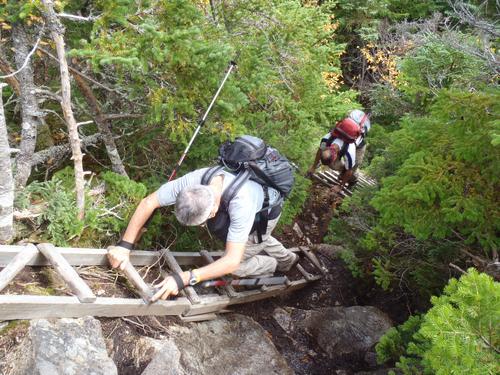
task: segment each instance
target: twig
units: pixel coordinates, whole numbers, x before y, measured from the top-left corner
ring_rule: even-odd
[[[462,269],[456,265],[452,263],[449,263],[449,266],[459,271],[460,273],[465,274],[466,274],[466,271]]]
[[[57,13],[57,15],[59,18],[63,18],[74,21],[83,22],[92,22],[98,19],[101,16],[91,16],[85,17],[71,14],[63,13]]]
[[[44,30],[42,29],[36,43],[35,44],[33,48],[28,54],[22,66],[17,70],[12,73],[8,74],[9,75],[0,76],[0,79],[4,79],[9,78],[14,76],[23,70],[27,65],[29,61],[29,60],[33,54],[37,49],[42,37],[43,33]]]

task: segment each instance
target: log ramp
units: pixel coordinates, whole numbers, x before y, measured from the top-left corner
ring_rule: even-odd
[[[224,312],[232,305],[247,303],[287,293],[304,287],[308,284],[320,279],[325,270],[311,249],[304,247],[289,249],[301,255],[297,268],[302,278],[280,285],[265,285],[258,289],[237,291],[232,287],[216,288],[217,293],[207,294],[198,294],[195,287],[186,287],[176,299],[151,303],[146,302],[153,292],[133,266],[149,266],[160,263],[161,259],[168,269],[159,268],[161,273],[178,272],[184,267],[203,266],[222,256],[223,252],[172,252],[168,250],[152,251],[132,251],[130,255],[130,263],[124,272],[129,281],[135,286],[142,299],[130,298],[97,297],[72,266],[102,266],[109,267],[105,249],[74,248],[56,247],[49,243],[21,245],[0,245],[0,267],[4,267],[0,273],[0,293],[25,266],[52,266],[65,282],[74,295],[66,296],[13,295],[0,294],[0,320],[51,318],[73,318],[85,316],[113,317],[155,315],[162,316],[168,315],[178,316],[184,321],[196,321],[214,319],[217,313]],[[314,270],[311,274],[305,269]]]
[[[312,174],[312,177],[316,180],[330,187],[341,184],[339,178],[340,173],[327,167],[325,167]],[[358,171],[358,180],[354,188],[366,188],[373,187],[377,186],[377,182],[373,179],[368,176],[361,171]],[[343,197],[352,196],[352,191],[346,187],[342,187],[344,188],[338,193]]]

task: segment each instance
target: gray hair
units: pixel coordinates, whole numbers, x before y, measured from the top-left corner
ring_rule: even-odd
[[[210,187],[203,185],[186,186],[177,196],[175,206],[175,215],[178,221],[182,224],[190,226],[200,225],[207,220],[214,206],[215,201],[215,197],[214,193]]]

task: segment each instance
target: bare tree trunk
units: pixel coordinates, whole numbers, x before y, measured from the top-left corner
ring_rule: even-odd
[[[84,215],[84,206],[85,202],[84,187],[84,176],[81,147],[76,122],[72,111],[71,102],[71,90],[68,66],[65,54],[65,45],[63,37],[64,33],[64,27],[60,22],[53,8],[53,0],[41,0],[44,7],[42,11],[52,38],[55,42],[60,68],[62,95],[62,100],[61,105],[66,122],[68,127],[69,137],[75,169],[75,177],[76,199],[78,214],[78,219],[83,219]]]
[[[2,176],[0,179],[0,244],[10,242],[12,239],[14,234],[13,225],[13,208],[14,192],[10,156],[10,149],[8,141],[6,122],[3,109],[2,90],[6,84],[0,82],[0,171],[2,171]]]
[[[124,176],[128,176],[123,165],[122,161],[116,146],[113,135],[110,130],[109,123],[103,115],[99,104],[91,89],[84,79],[77,74],[73,74],[74,79],[79,87],[80,90],[87,102],[89,106],[95,121],[102,136],[102,139],[105,145],[109,159],[110,159],[113,171]]]
[[[15,184],[17,189],[24,188],[31,173],[31,159],[35,150],[38,127],[43,124],[43,113],[40,111],[35,93],[34,73],[31,62],[29,60],[26,65],[17,75],[19,82],[19,90],[21,109],[22,123],[20,149],[21,150],[16,159]],[[25,63],[29,50],[30,43],[23,25],[17,23],[13,25],[12,33],[15,50],[15,59],[18,70]]]

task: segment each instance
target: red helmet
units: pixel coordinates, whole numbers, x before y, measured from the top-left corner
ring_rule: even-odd
[[[341,139],[348,143],[353,143],[361,134],[361,130],[359,125],[353,120],[349,118],[345,118],[337,123],[335,128],[331,132],[333,136]]]

